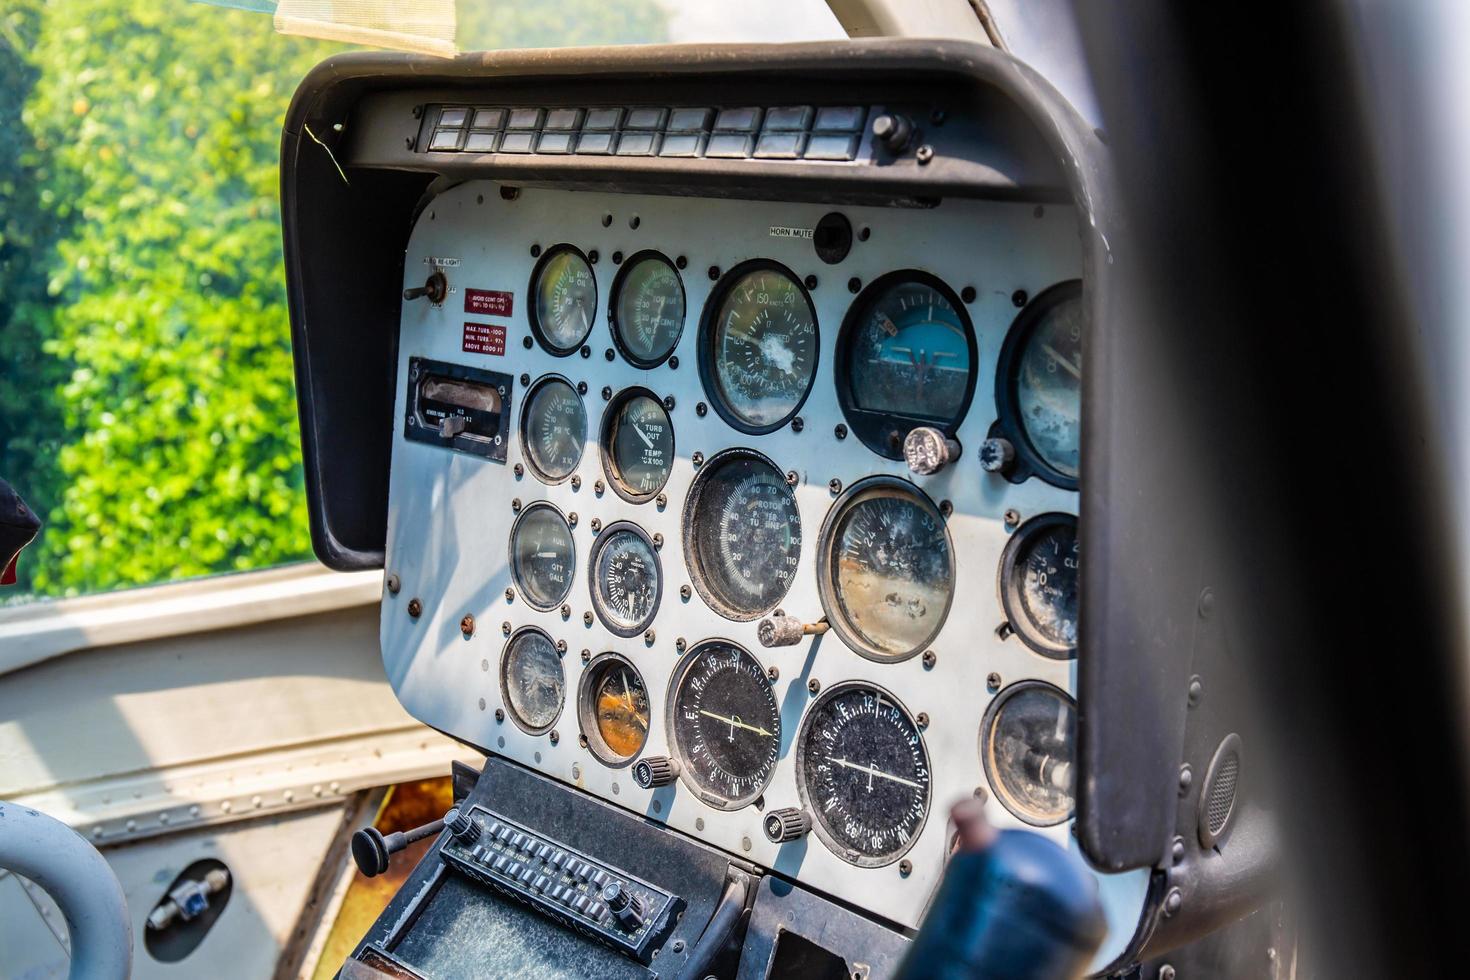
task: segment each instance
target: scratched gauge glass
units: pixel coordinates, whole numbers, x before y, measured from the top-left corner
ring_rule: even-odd
[[[1047,826],[1069,819],[1075,807],[1075,752],[1076,730],[1075,705],[1070,696],[1043,682],[1025,682],[1009,687],[998,696],[981,724],[980,751],[987,778],[997,797],[1010,812],[1029,825]]]
[[[1080,554],[1076,518],[1069,514],[1051,513],[1037,516],[1017,529],[1002,556],[1002,600],[1010,625],[1027,645],[1048,656],[1064,660],[1076,655],[1078,632]]]
[[[895,861],[911,847],[925,824],[930,806],[931,780],[928,751],[913,719],[890,693],[862,682],[847,682],[827,689],[810,708],[798,741],[796,765],[801,799],[813,817],[813,830],[840,858],[860,867],[878,867]]]
[[[835,505],[824,527],[822,541],[824,573],[818,580],[822,601],[834,628],[848,645],[870,659],[886,663],[904,659],[922,650],[941,629],[953,597],[953,565],[951,545],[944,520],[932,502],[912,485],[894,478],[873,477],[854,485]]]
[[[515,724],[530,734],[539,734],[550,729],[560,714],[564,703],[564,675],[560,656],[549,636],[539,629],[527,628],[518,632],[508,643],[501,660],[500,677],[503,699]]]
[[[685,313],[685,294],[677,271],[667,259],[655,252],[645,252],[632,257],[622,267],[614,284],[610,323],[614,340],[626,359],[637,367],[650,368],[659,364],[671,354],[677,344],[683,329]]]
[[[626,390],[611,404],[604,417],[602,441],[604,469],[618,495],[632,502],[643,502],[655,496],[667,482],[674,461],[674,433],[672,421],[660,401],[649,391],[634,388]]]
[[[1015,394],[1019,419],[1027,440],[1044,462],[1066,478],[1074,479],[1079,475],[1080,391],[1082,372],[1082,340],[1084,309],[1079,291],[1046,307],[1025,341],[1016,366]]]
[[[560,606],[571,589],[575,565],[575,548],[570,527],[560,511],[549,502],[537,502],[525,508],[516,519],[511,531],[510,552],[513,581],[526,602],[534,608],[544,611]]]
[[[709,332],[706,367],[712,386],[711,397],[722,417],[749,432],[773,431],[796,414],[810,389],[817,364],[817,326],[814,308],[804,288],[785,271],[767,263],[734,269],[716,291],[715,313]]]
[[[669,726],[674,749],[681,766],[681,778],[697,792],[701,800],[716,809],[733,810],[748,805],[764,792],[776,769],[781,741],[780,711],[764,667],[746,650],[724,640],[710,640],[695,646],[681,662],[671,683],[673,692],[669,702]]]
[[[620,522],[606,527],[593,546],[592,567],[592,588],[594,608],[608,629],[621,636],[631,636],[643,632],[653,620],[661,597],[661,566],[651,541],[641,528],[627,522]]]
[[[527,461],[538,477],[547,483],[558,483],[572,475],[580,461],[587,434],[587,415],[582,399],[570,383],[560,377],[550,376],[536,382],[527,399],[521,426],[522,443]]]
[[[768,613],[787,593],[795,577],[802,540],[800,517],[794,494],[780,470],[768,458],[748,449],[731,449],[716,455],[703,466],[686,499],[684,523],[685,556],[693,583],[709,606],[728,619],[747,621]]]
[[[593,660],[585,671],[579,695],[578,712],[583,734],[587,736],[589,750],[601,761],[609,765],[620,765],[630,760],[640,752],[647,739],[650,722],[650,704],[643,678],[629,660],[617,654],[603,654]]]
[[[531,292],[534,299],[531,322],[536,337],[550,353],[563,356],[577,350],[590,332],[597,311],[597,286],[590,264],[580,251],[569,245],[559,245],[547,251],[538,263],[533,274]]]

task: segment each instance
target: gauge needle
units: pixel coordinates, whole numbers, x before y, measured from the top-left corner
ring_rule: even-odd
[[[726,717],[700,708],[699,713],[705,716],[730,725],[732,729],[739,728],[769,737],[772,733],[762,728],[745,723],[735,718]]]
[[[873,766],[862,766],[841,758],[835,758],[828,756],[827,760],[840,766],[862,772],[867,773],[869,777],[867,788],[870,792],[872,788],[872,778],[875,776],[918,789],[922,788],[920,784],[886,772]]]
[[[558,557],[558,553],[553,551],[543,551],[535,553],[534,557],[539,558],[554,558]]]
[[[642,440],[649,449],[654,448],[654,442],[635,424],[631,426],[635,432]]]
[[[631,699],[628,680],[626,671],[620,671],[620,677],[622,681],[623,691],[623,699],[629,710],[632,711],[634,706]]]
[[[1062,355],[1052,347],[1043,342],[1040,345],[1043,351],[1064,367],[1070,373],[1080,381],[1081,373],[1080,367]]]

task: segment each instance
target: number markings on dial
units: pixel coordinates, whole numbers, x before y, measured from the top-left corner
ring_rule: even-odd
[[[685,768],[681,775],[706,803],[718,809],[735,809],[750,803],[765,790],[775,771],[781,740],[780,710],[763,667],[749,652],[727,641],[716,640],[699,643],[683,660],[672,682],[668,723],[672,742]]]

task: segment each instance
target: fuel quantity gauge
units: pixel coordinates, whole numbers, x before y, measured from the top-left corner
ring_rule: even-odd
[[[668,712],[668,727],[684,780],[705,803],[719,810],[734,810],[749,804],[764,792],[775,771],[781,743],[780,711],[764,668],[747,650],[725,640],[709,640],[695,646],[683,660],[672,678]]]

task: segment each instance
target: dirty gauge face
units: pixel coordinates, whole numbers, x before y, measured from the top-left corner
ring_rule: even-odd
[[[751,803],[763,792],[774,774],[781,742],[780,711],[764,669],[750,653],[728,641],[712,640],[699,645],[684,658],[673,680],[668,727],[682,768],[681,775],[705,803],[720,810],[734,810]]]
[[[1001,590],[1002,600],[1010,626],[1027,645],[1038,652],[1057,659],[1066,659],[1077,656],[1080,558],[1076,519],[1069,514],[1050,513],[1033,518],[1016,531],[1003,554]]]
[[[538,629],[528,628],[520,631],[509,642],[502,656],[500,677],[503,699],[515,724],[529,734],[539,734],[550,729],[560,714],[564,703],[564,675],[560,656],[548,635]]]
[[[701,339],[701,368],[707,390],[720,415],[735,427],[751,434],[773,431],[794,416],[809,392],[815,374],[818,345],[816,314],[808,294],[790,273],[772,263],[748,263],[730,272],[711,298],[713,317]]]
[[[625,657],[608,653],[595,658],[584,673],[578,704],[579,720],[590,750],[600,761],[613,766],[625,764],[640,752],[648,737],[650,712],[648,694],[640,673]]]
[[[619,636],[632,636],[643,632],[653,620],[661,597],[661,566],[651,540],[642,529],[629,522],[620,522],[606,527],[593,546],[591,574],[593,604],[598,615],[608,629]]]
[[[644,252],[630,258],[622,267],[614,284],[611,317],[613,338],[626,359],[637,367],[650,368],[662,363],[673,351],[682,333],[685,313],[685,295],[678,273],[670,262],[657,252]]]
[[[570,383],[559,377],[551,376],[536,382],[527,400],[522,420],[521,436],[525,455],[532,469],[543,482],[558,483],[572,475],[580,461],[587,435],[587,416],[581,397]]]
[[[650,392],[637,388],[624,391],[609,407],[604,417],[602,440],[605,472],[619,496],[631,502],[643,502],[655,496],[667,482],[674,460],[674,434],[672,422],[662,403]]]
[[[591,329],[597,311],[597,288],[590,264],[579,250],[569,245],[559,245],[546,251],[538,263],[532,277],[531,293],[534,298],[531,320],[533,331],[547,352],[560,356],[570,354],[581,346]]]
[[[560,511],[550,503],[538,502],[524,509],[517,518],[511,532],[510,551],[512,576],[516,586],[527,603],[538,610],[550,610],[563,602],[571,588],[575,564],[575,548],[570,528]]]
[[[1030,470],[1049,483],[1075,490],[1080,472],[1080,391],[1083,367],[1082,339],[1085,325],[1085,311],[1080,283],[1073,281],[1054,286],[1035,298],[1018,316],[1002,349],[997,379],[998,407],[1001,423]]]
[[[840,858],[860,867],[876,867],[892,863],[911,847],[926,822],[930,802],[931,780],[927,750],[915,723],[906,710],[885,690],[859,682],[850,682],[830,688],[812,705],[799,738],[796,761],[801,798],[813,816],[813,829]]]
[[[1075,808],[1075,750],[1076,729],[1075,706],[1069,697],[1056,688],[1042,682],[1023,682],[1006,689],[998,696],[982,723],[980,751],[987,777],[997,797],[1010,812],[1028,824],[1043,826],[1057,824],[1069,818]]]
[[[922,650],[941,629],[953,596],[953,559],[948,533],[941,515],[928,498],[906,481],[876,476],[854,485],[835,505],[824,527],[821,551],[824,565],[819,584],[824,608],[843,641],[868,658],[882,662],[900,661]]]

